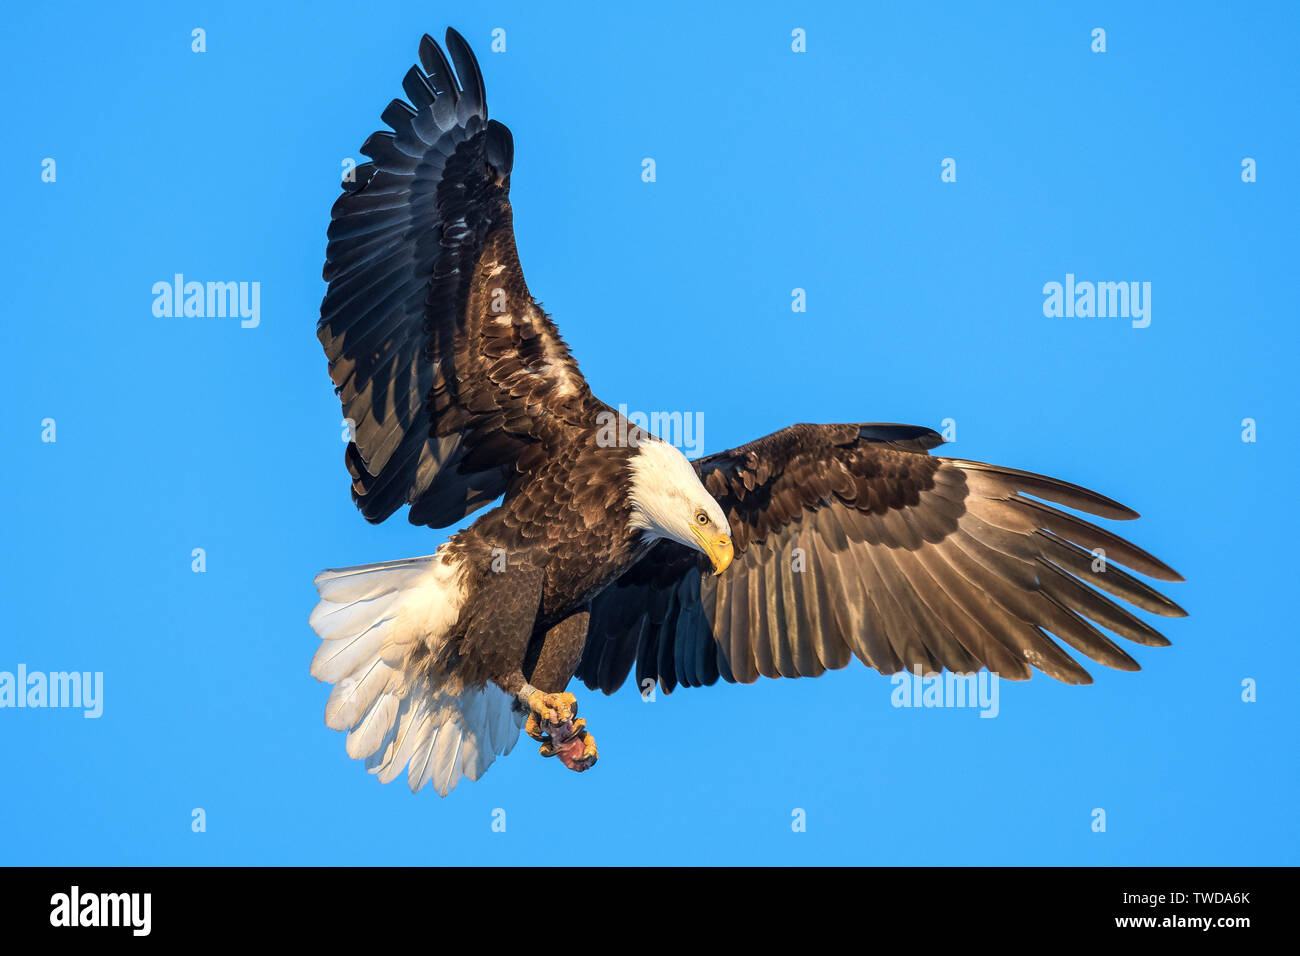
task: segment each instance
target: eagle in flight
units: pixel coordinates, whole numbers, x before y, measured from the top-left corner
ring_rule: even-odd
[[[572,771],[593,766],[598,749],[567,687],[573,678],[610,695],[633,673],[640,688],[817,676],[857,659],[884,674],[990,671],[1010,680],[1027,680],[1034,668],[1071,685],[1092,680],[1063,644],[1112,669],[1139,670],[1133,658],[1102,630],[1148,647],[1170,642],[1102,591],[1156,615],[1183,616],[1182,608],[1117,565],[1166,582],[1183,578],[1148,552],[1058,507],[1123,521],[1137,513],[1080,486],[1023,471],[928,454],[944,440],[929,428],[890,424],[800,424],[696,461],[627,421],[593,394],[554,324],[530,293],[517,255],[509,194],[514,142],[507,127],[488,117],[481,69],[463,37],[448,29],[445,52],[427,34],[403,83],[407,101],[393,99],[361,151],[367,156],[332,207],[318,332],[352,437],[345,454],[354,502],[368,521],[381,523],[406,504],[412,524],[443,528],[500,499],[500,503],[427,556],[326,571],[315,578],[320,600],[309,621],[321,641],[310,673],[333,686],[324,714],[328,727],[347,732],[346,752],[387,783],[406,770],[410,787],[447,794],[463,776],[475,780],[525,732]]]

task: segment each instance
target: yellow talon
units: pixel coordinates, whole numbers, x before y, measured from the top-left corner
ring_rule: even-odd
[[[529,711],[542,722],[559,726],[576,718],[578,708],[576,696],[570,693],[548,694],[542,691],[534,691],[528,698]]]
[[[536,714],[530,713],[526,721],[524,729],[527,734],[536,741],[543,741],[549,737],[543,730],[540,722]]]
[[[589,734],[585,734],[583,738],[584,745],[582,754],[577,762],[583,766],[579,767],[572,767],[569,769],[588,769],[596,763],[598,757],[598,753],[594,737]]]

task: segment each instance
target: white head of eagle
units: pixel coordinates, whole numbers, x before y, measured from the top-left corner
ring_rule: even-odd
[[[673,445],[656,438],[642,441],[629,461],[632,476],[630,500],[632,506],[630,528],[643,530],[646,541],[668,538],[705,554],[712,563],[716,574],[721,574],[730,564],[734,555],[729,524],[718,502],[707,492],[686,456]]]

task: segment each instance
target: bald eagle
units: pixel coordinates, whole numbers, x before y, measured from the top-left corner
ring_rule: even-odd
[[[1138,515],[1118,502],[1073,484],[1018,470],[928,454],[944,440],[929,428],[890,424],[794,425],[742,446],[690,462],[678,449],[624,420],[616,431],[600,426],[618,413],[594,396],[552,321],[529,292],[517,255],[509,196],[514,144],[508,128],[488,118],[481,70],[464,38],[448,29],[445,54],[427,34],[403,83],[407,101],[393,100],[361,150],[367,157],[332,208],[318,332],[351,434],[345,455],[354,502],[368,521],[381,523],[405,505],[412,524],[443,528],[500,499],[500,503],[427,556],[321,572],[311,625],[321,640],[310,673],[333,686],[324,712],[328,727],[347,732],[346,750],[386,783],[405,771],[413,792],[428,784],[445,796],[462,777],[476,779],[525,732],[572,771],[594,765],[597,747],[566,688],[574,677],[609,695],[634,671],[638,686],[689,687],[781,677],[814,677],[857,659],[884,674],[988,671],[1015,681],[1037,669],[1066,684],[1091,681],[1062,643],[1112,669],[1137,670],[1139,664],[1097,626],[1139,645],[1166,646],[1167,639],[1102,592],[1156,615],[1181,616],[1184,610],[1118,565],[1162,581],[1183,580],[1171,567],[1119,537],[1056,506],[1121,521]]]

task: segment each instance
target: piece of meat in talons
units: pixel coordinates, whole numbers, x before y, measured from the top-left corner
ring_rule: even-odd
[[[584,772],[596,763],[598,755],[594,738],[586,730],[586,720],[579,719],[572,724],[570,734],[567,738],[552,734],[545,737],[539,751],[543,757],[557,756],[567,768],[576,772]]]
[[[594,738],[586,731],[586,720],[576,719],[577,701],[573,694],[546,694],[538,690],[528,697],[529,715],[524,729],[530,737],[541,742],[539,753],[545,757],[558,756],[566,767],[576,772],[583,772],[595,764],[598,754]]]

